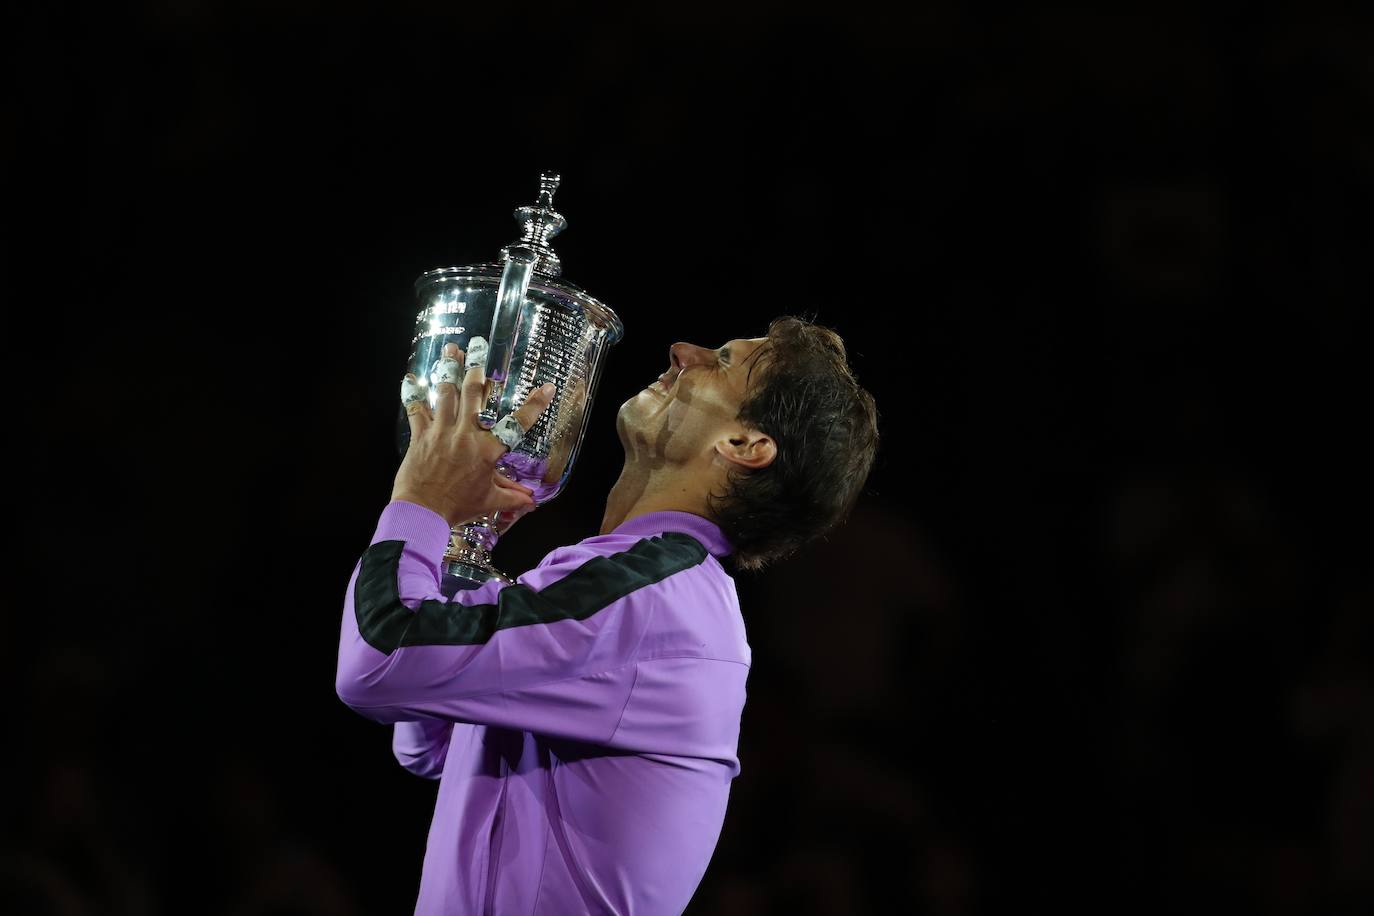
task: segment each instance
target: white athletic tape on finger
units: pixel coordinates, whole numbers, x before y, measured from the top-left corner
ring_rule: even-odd
[[[508,449],[514,449],[525,436],[525,431],[516,418],[511,414],[506,414],[490,431],[505,444]]]
[[[489,347],[484,337],[476,336],[469,340],[465,358],[465,368],[469,370],[477,366],[485,369]]]
[[[456,385],[461,384],[463,370],[461,365],[456,359],[445,356],[436,360],[432,368],[431,373],[435,384],[450,383]]]
[[[419,400],[427,400],[427,389],[409,378],[402,378],[400,394],[403,405],[407,407]]]

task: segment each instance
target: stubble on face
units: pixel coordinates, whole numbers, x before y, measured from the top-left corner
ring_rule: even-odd
[[[667,390],[660,387],[666,382],[662,378],[623,403],[617,415],[617,431],[626,453],[626,468],[633,473],[651,474],[672,466],[688,467],[713,460],[714,444],[737,418],[754,369],[770,343],[765,339],[733,339],[720,349],[717,363],[687,365],[674,375]]]
[[[627,466],[633,464],[649,472],[661,469],[668,464],[668,450],[674,434],[675,425],[669,409],[669,393],[646,390],[625,402],[617,416],[617,424],[621,440],[626,450]]]

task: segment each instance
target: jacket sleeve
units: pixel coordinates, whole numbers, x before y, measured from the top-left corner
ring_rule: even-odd
[[[454,722],[427,719],[415,721],[399,721],[393,724],[392,752],[402,767],[418,776],[431,779],[439,779],[442,773],[454,727]]]
[[[399,499],[384,508],[375,535],[354,570],[345,597],[335,690],[346,706],[382,724],[426,718],[511,728],[592,743],[605,743],[614,732],[634,686],[638,646],[648,628],[654,603],[632,593],[701,561],[705,549],[693,551],[686,541],[668,538],[646,538],[632,550],[604,557],[582,544],[557,549],[512,585],[496,580],[446,599],[440,591],[442,558],[451,532],[443,516]]]

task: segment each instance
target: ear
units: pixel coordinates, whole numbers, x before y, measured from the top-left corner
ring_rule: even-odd
[[[770,437],[754,429],[738,430],[732,435],[719,439],[714,446],[716,453],[728,462],[750,470],[766,467],[775,460],[777,452],[776,442]]]

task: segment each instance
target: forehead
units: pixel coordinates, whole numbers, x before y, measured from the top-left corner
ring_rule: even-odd
[[[752,385],[755,366],[763,361],[755,358],[766,350],[767,336],[756,338],[736,338],[726,342],[721,349],[729,367],[733,368],[737,367],[738,371],[726,370],[730,382],[743,396]]]
[[[760,337],[756,338],[737,338],[729,340],[723,345],[722,349],[728,349],[737,360],[745,358],[767,342],[768,337]]]

